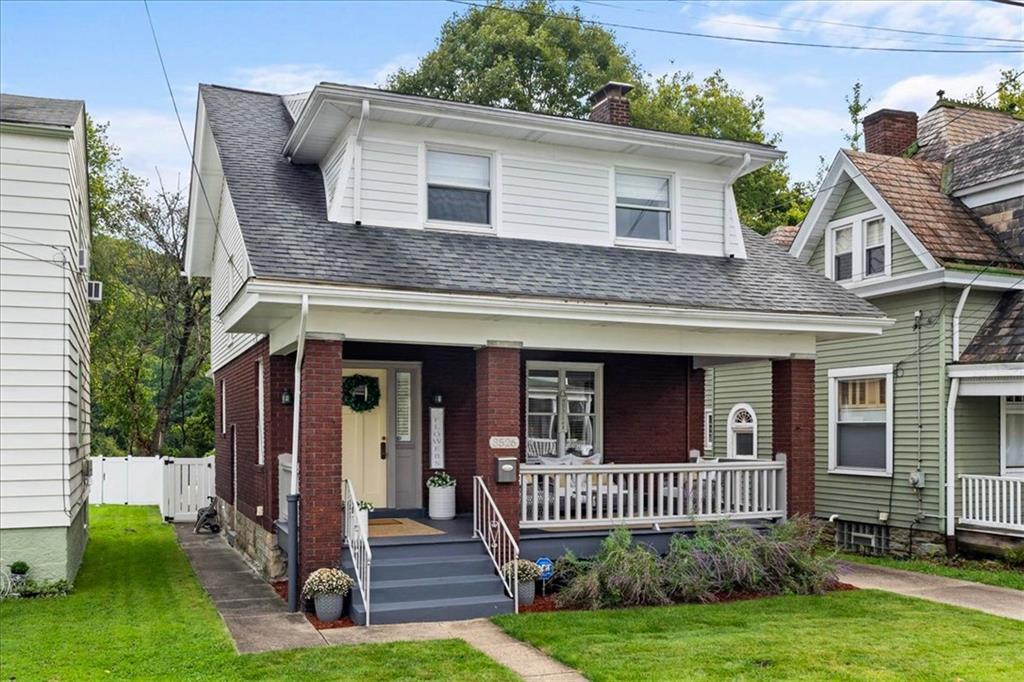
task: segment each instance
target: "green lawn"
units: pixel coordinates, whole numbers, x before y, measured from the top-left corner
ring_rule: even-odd
[[[254,655],[238,655],[216,611],[200,587],[169,526],[162,524],[156,508],[92,507],[90,540],[74,594],[64,598],[0,601],[0,678],[21,680],[170,679],[176,680],[331,679],[389,680],[416,679],[513,680],[515,676],[460,640],[305,649]]]
[[[891,557],[877,557],[852,554],[839,554],[842,560],[924,573],[1020,590],[1024,590],[1024,570],[1007,567],[994,567],[995,562],[971,561],[967,560],[958,565],[950,565],[933,561],[900,559]]]
[[[692,680],[742,679],[753,680],[1020,680],[1024,664],[1024,623],[880,592],[865,590],[833,593],[822,597],[789,596],[713,605],[698,605],[585,612],[555,612],[496,617],[495,621],[512,635],[529,642],[595,680],[669,679]]]

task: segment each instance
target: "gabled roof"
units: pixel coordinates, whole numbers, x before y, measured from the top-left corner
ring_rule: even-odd
[[[971,213],[962,203],[941,191],[943,167],[941,163],[855,151],[845,150],[847,156],[933,257],[946,262],[987,265],[993,261],[1003,267],[1020,267],[983,225]]]
[[[84,107],[84,102],[80,100],[71,100],[44,98],[9,94],[0,94],[0,121],[16,123],[56,126],[70,128],[75,125]]]
[[[438,292],[533,297],[731,310],[884,318],[878,309],[803,265],[752,231],[745,230],[748,259],[731,259],[683,254],[377,226],[356,226],[328,222],[323,181],[318,167],[293,165],[280,152],[291,131],[291,120],[281,96],[203,85],[200,92],[255,276],[267,279]]]
[[[959,359],[959,363],[997,363],[1024,362],[1024,291],[1012,291],[1004,293],[999,302]]]
[[[944,102],[933,107],[918,123],[918,151],[914,157],[918,159],[932,161],[943,161],[952,148],[1007,129],[1020,124],[1021,121],[1006,113],[980,108]]]
[[[953,193],[1024,172],[1024,121],[1008,128],[954,148],[950,151],[947,161],[949,167],[947,173],[948,191]]]

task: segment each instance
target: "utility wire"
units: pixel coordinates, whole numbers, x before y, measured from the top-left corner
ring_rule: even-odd
[[[913,48],[834,44],[787,41],[721,35],[600,21],[573,16],[565,16],[500,5],[485,5],[467,0],[447,0],[452,3],[482,9],[488,9],[540,18],[568,20],[604,27],[652,32],[662,34],[712,39],[746,43],[857,51],[915,53],[970,54],[991,54],[1020,53],[1024,52],[1024,47],[1013,49],[974,49],[968,50],[937,48]]]

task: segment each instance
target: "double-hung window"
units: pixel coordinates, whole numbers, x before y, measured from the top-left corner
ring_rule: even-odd
[[[615,207],[616,237],[620,239],[667,243],[671,242],[672,228],[671,222],[670,175],[652,175],[621,171],[615,171]]]
[[[829,225],[826,253],[826,275],[835,281],[851,281],[855,282],[887,273],[889,261],[889,227],[884,217],[869,213],[839,219]]]
[[[1005,476],[1024,477],[1024,396],[1008,396],[1002,398],[1002,452],[1001,473]]]
[[[602,368],[600,364],[530,362],[527,368],[527,461],[541,461],[545,458],[562,458],[569,456],[588,458],[600,454],[602,439]]]
[[[427,220],[445,223],[462,223],[487,226],[491,224],[491,160],[490,156],[458,152],[428,150],[426,154],[427,178]]]
[[[891,365],[829,370],[829,470],[833,472],[878,476],[888,476],[892,474],[893,375]]]

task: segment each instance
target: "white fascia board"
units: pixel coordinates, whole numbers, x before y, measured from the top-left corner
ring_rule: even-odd
[[[503,297],[377,289],[253,280],[245,286],[245,294],[236,298],[221,316],[229,331],[244,315],[241,310],[261,303],[289,305],[298,303],[303,295],[309,295],[310,306],[468,315],[485,315],[523,318],[572,320],[596,323],[654,325],[680,328],[850,335],[878,335],[893,324],[893,320],[882,317],[867,317],[678,308],[665,306],[610,303],[552,299]],[[250,295],[256,297],[255,303],[249,300]]]
[[[70,127],[44,124],[40,124],[13,122],[0,122],[0,132],[15,134],[30,135],[42,137],[51,137],[68,139],[74,137],[74,130]]]
[[[1000,291],[1024,289],[1024,273],[1019,275],[991,274],[984,273],[979,276],[977,272],[954,270],[942,268],[936,270],[932,270],[894,277],[875,282],[866,282],[840,283],[845,289],[864,298],[869,298],[898,293],[903,293],[942,286],[961,287],[970,286],[975,289]]]
[[[967,207],[972,208],[1019,197],[1024,193],[1024,171],[974,186],[955,191],[952,196],[959,198]]]
[[[816,198],[801,228],[790,249],[790,253],[807,263],[833,216],[825,214],[825,209],[832,194],[840,190],[845,191],[850,185],[840,179],[844,176],[861,190],[928,270],[934,270],[941,267],[897,214],[847,156],[841,150],[835,158],[831,167],[823,182],[824,188]]]
[[[464,122],[473,125],[490,127],[497,133],[504,128],[557,133],[585,140],[618,140],[626,144],[688,151],[717,156],[731,156],[739,160],[749,153],[753,161],[746,172],[750,172],[786,156],[782,151],[752,143],[680,135],[623,126],[597,125],[587,121],[476,105],[436,100],[367,88],[321,83],[315,87],[284,145],[283,154],[298,163],[315,162],[319,160],[303,154],[302,147],[307,135],[321,114],[324,103],[332,100],[360,107],[363,100],[370,101],[371,111],[415,113],[419,115]]]
[[[951,365],[947,368],[948,374],[951,378],[1024,378],[1024,363],[993,363],[989,364],[957,364]]]
[[[212,265],[216,236],[216,226],[220,216],[214,214],[220,207],[207,206],[206,199],[203,195],[204,183],[209,184],[210,179],[222,183],[222,173],[211,173],[200,182],[200,178],[206,169],[207,161],[204,153],[208,145],[215,147],[215,141],[208,134],[209,129],[207,121],[205,106],[201,96],[198,96],[197,111],[193,139],[193,155],[189,189],[188,216],[184,261],[185,273],[188,277],[210,277],[212,273]],[[200,221],[209,223],[201,226]]]

